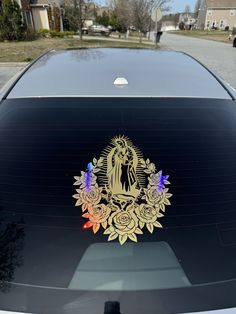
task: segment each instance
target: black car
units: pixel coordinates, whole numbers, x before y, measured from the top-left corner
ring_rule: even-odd
[[[115,49],[83,49],[77,50],[53,51],[36,60],[2,91],[0,107],[0,305],[1,313],[13,312],[55,314],[165,314],[198,312],[233,308],[232,313],[236,311],[236,115],[235,91],[197,61],[182,53],[167,51]]]

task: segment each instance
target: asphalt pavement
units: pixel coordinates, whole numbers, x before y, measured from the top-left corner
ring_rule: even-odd
[[[191,55],[224,79],[232,86],[236,89],[236,48],[232,47],[232,43],[227,43],[217,42],[212,40],[208,40],[166,33],[165,32],[161,38],[160,45],[162,49],[181,51]]]

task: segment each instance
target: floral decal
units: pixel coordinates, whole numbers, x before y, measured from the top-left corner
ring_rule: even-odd
[[[104,151],[99,159],[94,158],[92,162],[88,164],[86,172],[82,171],[80,176],[75,176],[76,194],[72,197],[76,199],[75,206],[81,207],[83,213],[82,217],[87,219],[84,225],[84,229],[91,228],[95,234],[102,228],[104,234],[108,236],[108,241],[112,241],[118,239],[122,246],[128,239],[135,242],[138,242],[137,235],[142,235],[145,227],[152,234],[155,228],[163,228],[159,220],[163,217],[165,212],[166,206],[171,205],[170,199],[172,195],[166,186],[170,184],[168,175],[163,175],[162,171],[157,171],[155,164],[148,159],[144,159],[141,153],[133,144],[130,139],[124,136],[119,136],[112,139],[111,144]]]

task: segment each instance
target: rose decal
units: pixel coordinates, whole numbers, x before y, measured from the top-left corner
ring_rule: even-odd
[[[75,177],[76,194],[72,195],[76,200],[75,206],[81,207],[83,213],[82,217],[88,219],[83,228],[92,228],[94,233],[97,233],[102,227],[104,235],[108,235],[108,241],[112,241],[118,239],[122,246],[129,239],[134,242],[138,241],[137,235],[142,235],[145,226],[150,233],[154,233],[154,228],[163,228],[158,219],[163,218],[166,206],[171,205],[170,199],[172,195],[165,186],[171,184],[168,180],[169,176],[164,176],[162,171],[157,172],[155,164],[151,163],[149,159],[144,160],[140,152],[133,144],[129,138],[123,136],[119,136],[112,139],[111,145],[105,149],[103,154],[98,160],[94,158],[93,162],[89,163],[86,172],[81,171],[81,175]],[[148,186],[144,186],[143,182],[148,182]]]
[[[119,241],[121,245],[125,243],[128,238],[133,241],[137,243],[137,238],[136,234],[142,234],[143,232],[139,229],[137,216],[133,213],[120,211],[120,212],[116,213],[116,212],[112,214],[109,218],[108,223],[111,226],[103,233],[105,234],[109,234],[108,241],[114,240],[118,237],[119,237]]]

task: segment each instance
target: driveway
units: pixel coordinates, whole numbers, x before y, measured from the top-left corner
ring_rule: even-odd
[[[187,37],[168,33],[164,33],[161,39],[160,45],[163,49],[167,49],[179,51],[182,51],[189,54],[195,58],[208,67],[228,82],[236,89],[236,48],[233,47],[232,44],[217,42],[215,41],[196,38]]]

